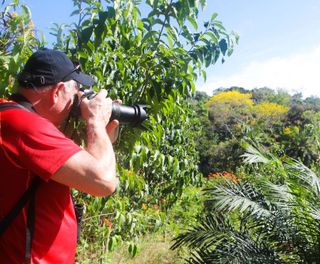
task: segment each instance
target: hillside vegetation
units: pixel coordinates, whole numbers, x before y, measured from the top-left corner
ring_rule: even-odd
[[[120,185],[115,194],[108,198],[96,198],[73,190],[74,200],[84,206],[81,237],[77,252],[77,263],[295,263],[319,263],[320,231],[319,176],[320,99],[315,97],[303,98],[301,94],[291,95],[281,90],[275,91],[265,87],[247,91],[245,87],[233,87],[214,91],[212,96],[194,91],[197,78],[206,78],[206,68],[217,63],[223,63],[232,53],[238,41],[237,34],[226,30],[214,12],[210,19],[200,24],[198,20],[205,5],[206,0],[129,0],[105,1],[73,0],[74,8],[73,17],[76,22],[69,25],[54,24],[51,33],[57,37],[53,47],[64,51],[74,60],[79,62],[83,71],[96,77],[93,90],[107,89],[111,98],[121,98],[124,104],[144,103],[148,105],[149,117],[142,130],[122,125],[119,138],[115,146],[117,157],[117,172],[120,179]],[[16,75],[32,52],[47,45],[40,31],[35,28],[31,18],[32,10],[18,0],[2,2],[0,12],[0,95],[5,98],[15,91]],[[73,139],[83,145],[84,131],[81,123],[72,120],[69,128],[74,128]]]

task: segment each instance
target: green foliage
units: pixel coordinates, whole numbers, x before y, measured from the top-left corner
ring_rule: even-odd
[[[148,232],[155,232],[163,229],[167,225],[172,226],[167,222],[172,221],[176,224],[171,228],[177,229],[178,224],[183,225],[189,223],[188,216],[193,216],[200,211],[196,209],[189,214],[183,213],[188,206],[194,206],[199,199],[191,195],[181,198],[188,186],[195,184],[201,184],[201,179],[197,169],[198,157],[195,146],[190,140],[195,137],[196,131],[194,127],[198,124],[191,121],[192,116],[184,102],[177,97],[175,100],[171,99],[164,101],[162,112],[155,117],[150,116],[149,125],[153,130],[143,132],[136,144],[132,153],[130,171],[119,167],[120,181],[120,186],[117,193],[108,199],[102,199],[79,196],[83,198],[87,210],[85,215],[89,216],[84,222],[83,234],[79,254],[83,257],[83,251],[88,252],[95,251],[102,259],[108,247],[111,252],[114,248],[109,245],[123,244],[125,240],[136,244],[139,236],[143,235]],[[112,230],[109,234],[108,228],[103,223],[112,223]],[[130,245],[130,252],[134,252],[132,243]],[[169,213],[174,205],[174,213]],[[89,248],[91,244],[98,248]],[[104,241],[108,241],[106,246]]]
[[[268,88],[255,89],[250,92],[240,87],[231,87],[233,88],[217,91],[208,101],[202,101],[208,108],[210,122],[206,121],[202,121],[204,134],[203,132],[201,139],[197,140],[197,148],[200,154],[200,169],[203,174],[207,176],[211,172],[228,171],[235,172],[241,164],[240,155],[244,153],[240,143],[244,139],[248,141],[254,140],[280,155],[287,155],[291,157],[302,161],[305,165],[309,166],[317,161],[319,157],[318,153],[319,137],[318,133],[319,125],[318,118],[319,105],[316,104],[316,98],[306,98],[304,101],[299,94],[291,96],[287,93],[283,91],[274,91]],[[204,118],[205,113],[202,113]]]
[[[82,224],[82,230],[81,239],[77,254],[77,259],[82,261],[87,259],[91,259],[94,254],[97,262],[109,260],[109,254],[122,245],[126,245],[129,253],[133,257],[138,253],[139,249],[137,246],[139,236],[143,235],[149,232],[157,232],[163,227],[166,217],[157,204],[147,203],[144,202],[147,196],[145,192],[145,183],[142,177],[136,174],[132,171],[121,169],[120,174],[120,180],[121,184],[116,194],[108,198],[95,198],[79,194],[76,197],[78,201],[82,199],[86,209],[84,218]]]
[[[200,264],[209,263],[268,263],[272,264],[277,263],[283,263],[272,249],[268,248],[263,241],[256,241],[251,238],[249,234],[242,230],[238,230],[232,226],[231,222],[226,217],[209,214],[208,216],[202,219],[198,226],[186,233],[181,234],[176,240],[176,242],[172,247],[173,250],[183,245],[188,247],[191,251],[191,256],[187,260],[188,263]]]
[[[205,69],[219,61],[223,61],[232,54],[234,45],[238,42],[238,36],[234,33],[227,33],[221,22],[217,20],[217,14],[213,14],[211,18],[199,26],[197,20],[201,9],[205,7],[206,1],[182,0],[148,0],[143,2],[139,0],[96,1],[86,0],[73,0],[75,9],[72,14],[78,21],[69,25],[53,24],[52,33],[57,39],[54,47],[66,52],[74,60],[80,62],[83,71],[95,76],[95,90],[107,89],[111,98],[121,98],[126,105],[141,102],[149,105],[150,118],[146,125],[148,130],[144,132],[122,126],[117,149],[118,171],[121,184],[116,194],[109,198],[93,198],[87,195],[75,192],[77,201],[84,203],[85,209],[82,237],[78,253],[79,259],[85,259],[92,253],[100,261],[106,261],[108,253],[127,241],[128,251],[134,257],[139,251],[137,244],[138,237],[146,232],[155,232],[164,227],[167,212],[181,196],[188,186],[201,184],[201,176],[198,171],[199,158],[195,146],[195,139],[199,134],[199,121],[193,114],[187,101],[195,91],[195,81],[201,76],[206,78]],[[32,52],[42,46],[44,42],[38,40],[31,22],[31,13],[29,9],[15,0],[2,11],[0,56],[1,94],[6,95],[10,93],[14,85],[14,76]],[[16,9],[19,15],[13,17],[11,9]],[[140,8],[142,4],[147,12],[143,15]]]
[[[169,231],[171,228],[176,236],[181,230],[181,229],[185,229],[190,227],[194,225],[198,222],[198,218],[201,217],[204,207],[203,203],[204,199],[202,188],[193,186],[190,186],[185,188],[183,193],[177,201],[170,210],[168,215],[169,221],[168,223],[169,227]]]
[[[282,147],[286,154],[294,158],[299,159],[305,164],[309,166],[318,161],[319,159],[319,122],[315,123],[311,123],[300,127],[298,126],[288,126],[283,129],[283,133],[281,136],[281,143]]]
[[[202,213],[198,224],[176,238],[173,248],[187,247],[191,252],[187,263],[318,263],[319,255],[317,249],[320,243],[319,222],[319,131],[319,107],[315,98],[303,100],[300,95],[290,96],[284,93],[280,94],[266,88],[253,90],[252,95],[255,105],[247,109],[251,116],[247,119],[248,113],[241,117],[243,106],[240,110],[235,107],[235,102],[239,102],[236,95],[248,93],[244,88],[235,87],[226,91],[220,91],[206,103],[212,112],[209,118],[212,124],[204,122],[205,128],[200,141],[205,143],[196,147],[200,150],[200,158],[203,163],[201,169],[206,166],[215,172],[227,170],[239,173],[239,181],[215,180],[206,190],[206,211]],[[221,134],[219,128],[222,122],[231,131],[227,134]],[[247,164],[241,167],[240,158],[242,148],[246,148],[246,154],[242,156]],[[227,111],[218,111],[220,102]],[[254,145],[250,146],[244,139]],[[231,149],[232,141],[235,147]],[[229,93],[234,95],[228,97]]]
[[[288,111],[288,107],[274,103],[264,101],[257,104],[255,105],[254,110],[257,119],[262,119],[267,123],[269,123],[269,125],[279,122],[284,119],[285,115]]]
[[[244,156],[246,163],[251,164],[248,168],[250,172],[240,182],[230,181],[217,181],[213,186],[206,189],[207,201],[207,218],[203,218],[200,224],[177,237],[173,249],[185,245],[189,247],[192,253],[188,263],[213,263],[217,262],[227,263],[231,262],[242,263],[316,263],[320,259],[318,248],[320,244],[319,192],[320,180],[316,172],[308,168],[301,163],[291,159],[281,160],[272,154],[248,145],[248,151]],[[317,172],[320,167],[315,167]]]
[[[212,96],[206,104],[209,109],[209,118],[212,122],[213,128],[214,126],[214,131],[218,133],[220,140],[224,139],[228,139],[237,137],[243,133],[242,130],[243,129],[242,124],[248,123],[252,118],[252,110],[253,102],[251,99],[251,93],[241,93],[237,91],[227,91],[225,92],[221,92]]]
[[[314,106],[319,107],[320,103],[320,98],[315,96],[310,96],[312,97],[307,97],[304,101],[306,105]]]
[[[203,68],[215,63],[220,58],[232,54],[233,45],[238,40],[235,34],[228,35],[220,22],[215,19],[216,15],[206,23],[203,31],[197,31],[198,26],[196,21],[200,6],[204,7],[205,2],[195,1],[146,1],[145,5],[149,6],[150,11],[145,17],[141,17],[138,4],[142,1],[126,0],[128,1],[106,1],[106,5],[91,1],[76,1],[77,7],[74,13],[79,15],[79,23],[73,25],[66,37],[61,31],[64,26],[57,26],[55,31],[58,38],[56,46],[62,49],[67,49],[79,59],[84,69],[97,77],[97,86],[107,88],[115,96],[122,98],[125,102],[130,101],[144,100],[151,105],[155,98],[159,102],[175,89],[183,96],[189,96],[194,90],[194,82],[197,78],[196,70],[201,74],[205,74]],[[194,27],[194,31],[185,26],[187,21]]]
[[[79,17],[78,23],[70,26],[57,25],[54,30],[57,37],[56,47],[68,51],[75,59],[80,61],[83,69],[96,77],[96,89],[104,88],[108,89],[110,97],[122,99],[123,103],[128,104],[143,102],[151,106],[148,110],[151,116],[157,116],[165,107],[163,102],[169,99],[174,100],[178,94],[183,99],[187,99],[194,91],[194,81],[201,75],[205,75],[205,67],[215,63],[219,58],[223,59],[231,54],[234,45],[238,40],[237,34],[227,34],[220,21],[216,20],[216,14],[200,28],[197,24],[199,9],[205,7],[205,1],[146,1],[143,6],[148,7],[146,15],[142,16],[139,7],[140,1],[130,0],[126,1],[108,1],[104,4],[91,1],[74,1],[76,9],[73,14]],[[128,166],[128,155],[140,133],[123,128],[121,132],[121,139],[117,149],[121,148],[118,161],[123,166]],[[188,140],[192,145],[193,138]]]
[[[150,126],[153,129],[148,132],[144,132],[136,143],[132,156],[131,163],[132,168],[137,171],[141,171],[142,176],[148,184],[148,190],[157,204],[160,199],[165,201],[162,206],[167,207],[172,205],[181,195],[185,187],[191,184],[200,184],[200,176],[198,172],[198,155],[195,148],[195,143],[189,140],[197,136],[196,128],[198,124],[191,120],[192,116],[184,102],[178,98],[174,99],[169,97],[169,99],[163,102],[162,113],[150,118]]]
[[[142,101],[151,107],[147,110],[150,114],[146,132],[122,128],[117,152],[121,186],[118,193],[106,202],[102,199],[86,200],[87,208],[87,215],[104,215],[112,211],[113,230],[108,241],[119,238],[129,241],[148,231],[155,231],[164,224],[164,214],[179,198],[188,185],[201,183],[198,171],[198,157],[194,141],[198,135],[199,125],[185,101],[194,91],[194,81],[201,75],[205,77],[205,68],[230,55],[238,38],[235,34],[227,34],[221,23],[216,20],[216,14],[199,30],[197,23],[199,8],[205,6],[205,1],[148,1],[143,3],[149,7],[148,12],[143,18],[139,8],[140,1],[129,0],[125,1],[107,1],[103,4],[91,1],[74,1],[75,7],[74,15],[79,17],[78,22],[69,26],[57,24],[53,31],[57,37],[56,48],[68,51],[75,60],[79,60],[83,69],[96,77],[96,90],[103,88],[108,89],[110,97],[121,98],[126,105]],[[104,236],[97,235],[102,231],[93,229],[100,221],[96,222],[89,221],[84,228],[85,240],[81,241],[83,248],[90,240],[101,246]],[[134,246],[130,244],[129,252],[135,252]],[[133,174],[128,174],[123,168],[129,169]],[[96,203],[102,206],[89,208]]]
[[[31,18],[31,12],[28,6],[21,4],[18,0],[6,5],[4,0],[2,3],[0,10],[0,73],[1,77],[0,84],[0,97],[8,96],[12,92],[15,87],[16,83],[15,77],[20,70],[23,63],[25,63],[28,58],[32,53],[33,50],[38,48],[43,45],[44,41],[37,39]]]
[[[272,103],[274,103],[285,106],[290,106],[290,105],[292,101],[292,96],[287,92],[283,90],[278,90],[276,91],[272,89],[265,87],[261,88],[256,88],[252,90],[252,98],[256,104],[265,101]]]

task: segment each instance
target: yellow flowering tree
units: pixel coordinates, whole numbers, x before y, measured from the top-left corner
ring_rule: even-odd
[[[213,124],[215,131],[219,133],[223,137],[227,137],[234,136],[234,133],[238,134],[241,129],[241,124],[249,122],[252,118],[252,113],[253,102],[251,93],[242,93],[238,91],[234,90],[219,93],[211,97],[206,104],[209,110],[209,117]]]
[[[275,103],[264,101],[254,106],[253,110],[257,119],[262,120],[266,123],[265,124],[271,125],[282,120],[286,115],[289,109],[288,107]]]
[[[246,106],[253,106],[252,95],[251,93],[242,93],[238,91],[234,90],[232,91],[228,91],[219,93],[212,96],[206,104],[209,107],[213,107],[215,103],[216,104],[225,104],[233,107]]]
[[[251,92],[239,89],[231,89],[214,95],[206,102],[212,127],[211,128],[215,135],[214,139],[206,150],[201,155],[201,159],[206,166],[202,166],[209,169],[205,172],[218,171],[229,169],[231,171],[240,166],[242,161],[240,157],[243,153],[243,148],[239,145],[243,138],[251,138],[259,142],[268,142],[270,145],[277,140],[272,136],[277,133],[282,121],[287,117],[288,107],[276,102],[271,102],[267,100],[257,100]]]

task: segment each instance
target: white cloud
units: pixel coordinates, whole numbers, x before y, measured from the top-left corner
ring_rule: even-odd
[[[220,87],[240,86],[249,89],[264,87],[268,87],[274,89],[284,89],[291,93],[300,92],[305,96],[315,95],[320,97],[320,46],[306,53],[302,53],[287,57],[276,57],[262,61],[258,61],[249,63],[241,70],[237,73],[227,76],[212,76],[208,78],[207,82],[197,89],[199,90],[210,92]]]

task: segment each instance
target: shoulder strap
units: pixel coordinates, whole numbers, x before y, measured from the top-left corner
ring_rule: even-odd
[[[36,183],[34,180],[32,183],[19,200],[16,204],[2,220],[1,218],[0,225],[0,236],[1,236],[10,224],[22,209],[26,204],[35,188]],[[19,108],[24,109],[24,107],[16,103],[9,102],[5,102],[0,104],[0,111],[4,111],[5,110]]]
[[[29,200],[29,207],[27,215],[26,240],[25,260],[23,261],[27,264],[31,264],[31,250],[34,230],[35,218],[35,194],[38,187],[41,181],[39,177],[35,176],[32,182],[28,188],[23,194],[13,208],[9,212],[0,222],[0,236],[2,235],[12,222],[26,205]],[[27,105],[23,105],[18,103],[8,102],[0,104],[0,111],[11,109],[23,109],[27,111],[33,111],[33,109]]]
[[[26,110],[30,112],[35,112],[35,109],[34,109],[32,104],[23,96],[20,94],[12,94],[9,98],[10,101],[2,103],[0,103],[0,111],[3,110],[18,108]]]
[[[21,197],[16,204],[2,220],[1,218],[0,227],[0,236],[1,236],[18,214],[24,207],[30,198],[32,197],[36,190],[40,182],[40,179],[37,177],[35,177],[29,187],[24,193]]]
[[[27,109],[23,106],[17,103],[10,102],[6,102],[4,103],[0,103],[0,111],[2,111],[12,109],[16,109],[16,108],[20,109],[29,110]]]
[[[29,197],[29,206],[27,216],[26,238],[25,255],[25,264],[31,264],[31,260],[32,244],[34,234],[35,222],[35,200],[36,190],[38,186],[40,183],[40,179],[39,177],[35,177],[32,183],[33,187],[32,186],[33,190],[31,190],[31,194]]]

